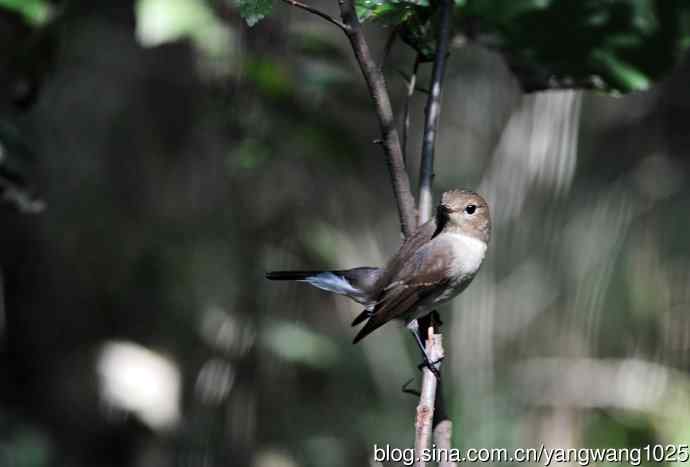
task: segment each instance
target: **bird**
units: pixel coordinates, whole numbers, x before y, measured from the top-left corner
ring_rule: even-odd
[[[287,280],[304,282],[325,291],[346,296],[364,306],[364,310],[353,320],[352,327],[365,323],[356,335],[353,344],[358,342],[391,320],[402,320],[415,337],[419,346],[426,355],[418,333],[417,319],[427,314],[459,294],[470,284],[478,272],[485,257],[491,234],[490,208],[484,198],[474,191],[455,189],[443,193],[434,216],[406,238],[395,255],[383,267],[372,267],[368,266],[342,270],[307,271],[275,271],[266,273],[266,278],[272,280]]]

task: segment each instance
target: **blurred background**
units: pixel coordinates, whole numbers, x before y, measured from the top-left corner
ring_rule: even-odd
[[[4,199],[0,235],[0,466],[228,466],[289,467],[373,465],[373,445],[412,446],[416,398],[400,391],[406,381],[419,375],[414,342],[400,326],[389,325],[354,347],[349,323],[360,309],[348,301],[299,284],[270,283],[263,278],[266,270],[338,268],[382,264],[400,245],[399,225],[382,149],[371,142],[380,135],[371,102],[346,40],[334,26],[277,2],[272,16],[249,29],[232,3],[197,0],[105,0],[69,3],[1,0],[0,5],[0,180]],[[444,392],[455,425],[453,447],[627,447],[690,442],[690,157],[690,61],[683,57],[651,90],[614,98],[599,92],[562,90],[525,94],[501,55],[467,41],[457,30],[447,71],[436,163],[435,192],[458,187],[477,189],[492,205],[494,232],[487,259],[471,288],[441,311],[445,326]],[[403,107],[406,86],[397,69],[409,70],[415,52],[397,43],[390,53],[386,73],[396,112]],[[415,187],[426,94],[413,96],[408,162]],[[376,56],[382,55],[388,31],[374,25],[366,30]],[[429,66],[421,66],[420,86],[428,81]],[[335,2],[314,2],[335,15]]]

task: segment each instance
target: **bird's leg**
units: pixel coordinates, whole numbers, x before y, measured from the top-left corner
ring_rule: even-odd
[[[440,318],[440,315],[437,310],[434,310],[428,315],[430,320],[430,324],[434,326],[435,329],[440,330],[440,329],[443,324],[443,323]]]
[[[408,322],[406,326],[408,330],[412,333],[419,348],[422,353],[423,357],[423,362],[417,367],[420,369],[424,367],[428,368],[432,372],[436,378],[440,380],[440,373],[435,365],[440,362],[442,358],[432,362],[429,357],[426,350],[425,345],[422,340],[419,333],[419,326],[418,321],[415,319]]]
[[[434,333],[439,334],[441,331],[442,322],[440,318],[440,315],[437,310],[434,310],[419,319],[419,335],[423,336],[421,329],[428,329],[429,327],[433,327]],[[444,357],[441,357],[431,363],[434,365],[442,361],[443,361]],[[420,369],[421,367],[424,365],[420,365]]]

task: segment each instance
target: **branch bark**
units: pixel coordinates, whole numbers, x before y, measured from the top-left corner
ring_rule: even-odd
[[[435,58],[432,73],[432,79],[431,92],[427,100],[425,111],[425,124],[421,158],[419,188],[419,214],[420,222],[424,222],[430,218],[432,207],[432,185],[434,174],[433,170],[434,162],[434,151],[441,107],[441,93],[451,26],[452,0],[440,0],[439,7],[439,28]]]
[[[387,160],[400,220],[402,233],[406,237],[412,234],[416,228],[416,213],[414,199],[411,191],[409,178],[406,170],[399,136],[395,125],[391,103],[382,71],[374,62],[359,21],[356,14],[353,0],[339,0],[342,21],[349,28],[346,32],[359,66],[367,84],[371,96],[374,102],[382,136],[383,147]]]
[[[434,374],[430,369],[425,367],[423,370],[423,376],[420,397],[416,412],[415,433],[415,467],[426,467],[423,454],[425,450],[429,447],[431,440],[438,380]],[[440,361],[443,357],[442,334],[435,334],[434,327],[430,325],[428,328],[428,332],[426,344],[426,351],[431,362],[438,362],[434,364],[436,369],[440,371],[441,362]]]

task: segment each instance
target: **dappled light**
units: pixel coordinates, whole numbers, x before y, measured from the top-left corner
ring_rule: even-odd
[[[180,374],[175,365],[166,358],[135,344],[127,342],[108,342],[103,347],[97,363],[97,368],[100,379],[101,393],[105,404],[115,409],[133,413],[152,428],[157,429],[173,428],[179,420],[180,386]]]

